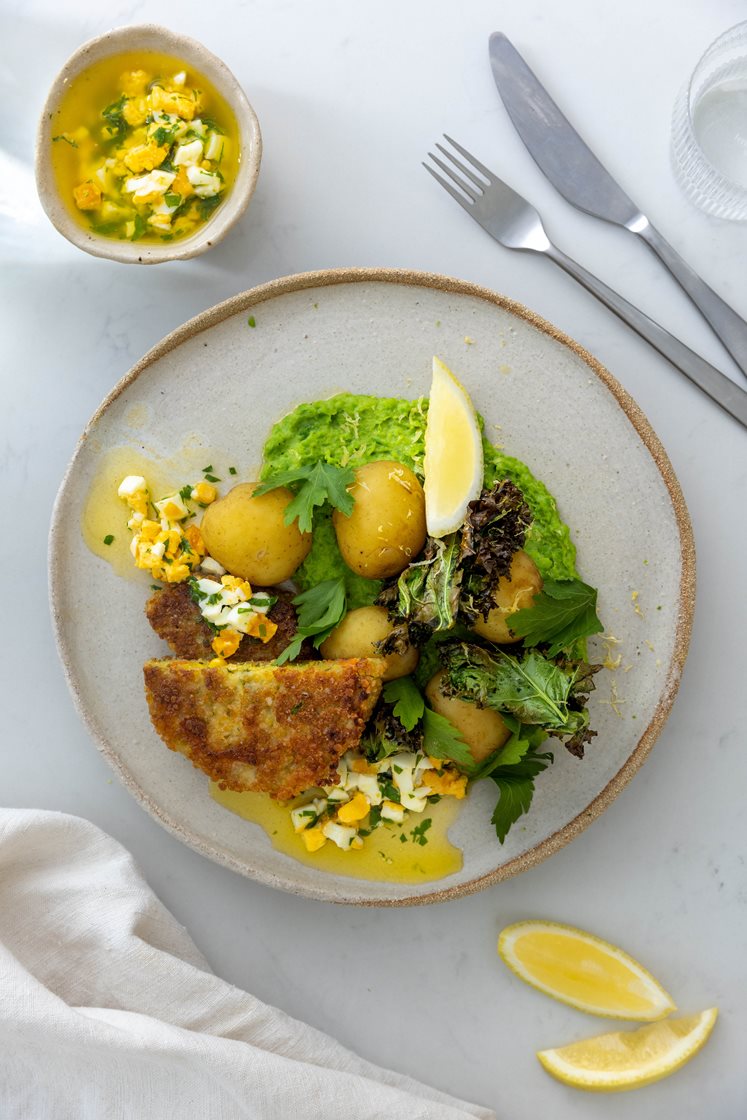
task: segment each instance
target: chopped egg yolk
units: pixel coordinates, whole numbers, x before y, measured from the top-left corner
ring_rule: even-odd
[[[184,526],[183,522],[192,515],[181,492],[168,495],[157,501],[152,501],[145,477],[132,475],[124,478],[118,489],[118,496],[127,503],[130,510],[128,528],[133,532],[130,548],[136,567],[150,572],[153,578],[170,584],[185,581],[205,558],[206,551],[200,530],[196,525]]]
[[[290,809],[294,830],[300,834],[307,851],[316,852],[329,840],[345,851],[356,850],[363,846],[366,836],[383,826],[405,826],[410,813],[422,814],[430,802],[444,796],[464,798],[468,777],[460,773],[452,762],[431,758],[421,752],[402,751],[381,761],[370,761],[361,753],[350,751],[339,761],[336,785],[325,787],[323,797],[318,795]],[[401,837],[406,841],[409,835],[402,827]],[[418,842],[423,844],[425,832],[421,832]]]
[[[238,125],[228,105],[208,80],[168,56],[148,55],[149,70],[143,67],[146,57],[128,53],[95,62],[70,84],[53,125],[52,157],[58,183],[73,212],[96,234],[124,240],[173,240],[191,235],[206,222],[225,197],[237,174],[239,162]]]

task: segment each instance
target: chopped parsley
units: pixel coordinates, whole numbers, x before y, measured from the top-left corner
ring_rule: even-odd
[[[254,316],[249,316],[247,321],[250,328],[255,328],[256,326],[256,321]]]
[[[431,818],[426,818],[411,831],[410,835],[413,841],[414,842],[421,846],[425,846],[428,842],[428,838],[426,835],[432,824]]]
[[[103,539],[103,543],[107,546],[111,545],[115,539],[114,535],[108,533]]]

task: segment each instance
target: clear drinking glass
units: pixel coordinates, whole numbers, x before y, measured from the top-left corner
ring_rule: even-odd
[[[742,22],[724,33],[710,45],[698,63],[689,82],[681,92],[675,106],[672,129],[672,160],[680,186],[691,201],[703,210],[720,218],[747,221],[747,22]]]

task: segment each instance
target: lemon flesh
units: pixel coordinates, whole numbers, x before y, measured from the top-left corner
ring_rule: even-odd
[[[482,489],[484,472],[482,439],[476,414],[468,393],[443,362],[434,356],[432,381],[425,437],[424,481],[426,521],[428,534],[433,537],[442,537],[456,530],[464,522],[469,502],[478,497]]]
[[[500,933],[498,951],[505,964],[519,977],[542,992],[583,1011],[609,1018],[649,1022],[661,1019],[677,1008],[673,1000],[649,972],[622,950],[584,931],[557,923],[542,921],[525,921],[507,927]]]
[[[689,1061],[705,1044],[714,1026],[718,1012],[715,1007],[694,1015],[660,1022],[629,1032],[612,1032],[556,1049],[540,1051],[537,1055],[544,1068],[556,1078],[572,1086],[592,1091],[616,1091],[641,1087],[668,1076]]]

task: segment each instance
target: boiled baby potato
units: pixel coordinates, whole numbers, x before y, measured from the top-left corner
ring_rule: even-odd
[[[475,762],[480,763],[496,750],[504,745],[511,735],[511,731],[504,722],[499,713],[489,708],[481,708],[474,704],[445,694],[440,690],[446,674],[443,670],[431,677],[425,689],[425,694],[432,709],[449,720],[461,735],[468,747]]]
[[[328,659],[353,658],[379,656],[375,645],[388,637],[394,628],[385,607],[373,605],[351,610],[320,647],[323,658]],[[391,653],[385,656],[386,668],[383,679],[387,681],[408,675],[413,672],[417,664],[419,655],[416,647],[410,646],[404,654]]]
[[[259,483],[244,483],[236,486],[206,509],[200,526],[207,552],[230,573],[260,585],[271,586],[290,578],[308,554],[312,542],[311,533],[301,533],[295,520],[289,525],[284,525],[284,513],[294,496],[287,488],[277,488],[258,497],[252,496]]]
[[[376,461],[356,470],[354,484],[348,489],[354,499],[353,511],[348,518],[337,509],[333,514],[333,522],[340,551],[346,564],[359,575],[373,579],[383,579],[399,574],[422,550],[426,538],[425,505],[423,489],[415,474],[404,465],[391,461]]]
[[[526,552],[519,550],[513,556],[509,573],[500,579],[494,592],[494,596],[497,606],[489,612],[487,619],[480,617],[471,628],[478,634],[497,644],[508,644],[520,641],[520,637],[509,631],[510,615],[522,609],[530,608],[533,604],[535,595],[541,591],[543,583],[542,578],[534,562]]]

